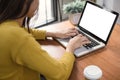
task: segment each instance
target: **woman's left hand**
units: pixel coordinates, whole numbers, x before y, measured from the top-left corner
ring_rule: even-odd
[[[67,29],[56,31],[54,35],[56,35],[53,37],[62,38],[68,38],[72,36],[74,36],[78,34],[79,34],[76,28],[67,28]]]

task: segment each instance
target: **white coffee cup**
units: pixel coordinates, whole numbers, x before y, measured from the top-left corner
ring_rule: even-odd
[[[99,80],[102,76],[102,71],[99,67],[94,65],[89,65],[91,66],[87,66],[84,70],[84,73],[83,73],[86,79],[89,80]]]

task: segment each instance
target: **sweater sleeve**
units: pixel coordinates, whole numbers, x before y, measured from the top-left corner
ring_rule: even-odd
[[[41,48],[39,43],[37,43],[33,37],[27,37],[29,38],[24,40],[27,40],[23,43],[25,44],[22,44],[21,48],[19,48],[18,52],[20,53],[16,56],[15,61],[16,63],[27,67],[34,70],[39,72],[39,73],[44,75],[47,79],[48,80],[67,80],[71,72],[73,66],[74,60],[75,58],[73,54],[66,52],[64,54],[61,59],[58,60],[51,57],[46,51]]]
[[[34,36],[35,39],[45,39],[46,35],[46,31],[44,30],[32,29],[30,29],[30,33]]]

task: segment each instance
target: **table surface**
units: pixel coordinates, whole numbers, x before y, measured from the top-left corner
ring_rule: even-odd
[[[103,73],[103,75],[101,79],[102,80],[120,80],[120,35],[119,37],[120,31],[120,25],[116,24],[108,42],[108,43],[105,48],[98,50],[94,52],[92,52],[89,54],[76,58],[75,63],[73,69],[69,78],[69,80],[85,80],[84,75],[83,77],[83,72],[84,68],[90,65],[94,65],[98,66],[102,69]],[[57,42],[51,38],[48,39],[44,41],[38,41],[42,46],[42,48],[46,50],[53,58],[59,58],[64,54],[65,50],[65,48],[63,47]],[[70,27],[75,27],[68,21],[65,21],[51,25],[40,28],[39,29],[51,31],[59,30],[60,29],[64,29]]]

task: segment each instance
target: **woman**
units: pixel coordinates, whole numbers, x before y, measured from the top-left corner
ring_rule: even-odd
[[[36,42],[35,38],[38,39],[44,39],[49,36],[54,37],[65,38],[71,36],[73,36],[77,34],[77,30],[74,28],[68,29],[68,30],[61,33],[61,31],[56,32],[52,32],[42,31],[30,29],[28,28],[30,33],[27,32],[25,28],[22,27],[26,25],[25,24],[29,23],[28,19],[25,18],[27,17],[31,18],[34,14],[38,7],[38,0],[0,0],[0,80],[40,80],[39,75],[40,74],[44,75],[47,80],[68,80],[68,78],[71,72],[73,66],[74,60],[75,59],[73,55],[74,50],[79,47],[85,44],[89,43],[88,39],[80,34],[75,37],[72,39],[70,41],[62,57],[58,60],[55,59],[49,56],[47,52],[42,49],[39,44],[39,43]]]

